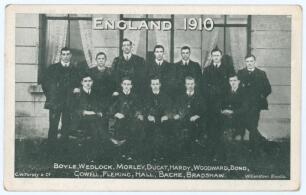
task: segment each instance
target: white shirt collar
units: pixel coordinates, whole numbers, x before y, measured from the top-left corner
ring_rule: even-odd
[[[83,87],[83,90],[88,94],[92,93],[91,92],[91,89],[87,89]]]
[[[128,95],[130,94],[130,91],[123,91],[123,94]]]
[[[213,62],[213,65],[219,67],[220,67],[221,63],[222,62],[216,63]]]
[[[160,92],[161,91],[156,92],[152,91],[154,95],[158,95]]]
[[[255,69],[255,67],[251,69],[247,68],[247,70],[253,72]]]
[[[239,86],[236,87],[238,88],[231,88],[232,92],[236,92],[238,90]]]
[[[163,62],[163,60],[160,60],[160,61],[156,59],[155,58],[155,62],[159,65],[161,65]]]
[[[192,96],[194,93],[194,91],[188,91],[185,93],[189,96]]]
[[[131,59],[132,53],[128,53],[130,54],[123,54],[124,58],[124,59],[128,59],[129,61],[130,57]]]
[[[185,65],[189,64],[190,60],[189,59],[186,61],[182,59],[182,64]]]
[[[71,62],[66,63],[62,61],[61,62],[62,66],[65,67],[69,67],[70,63]]]

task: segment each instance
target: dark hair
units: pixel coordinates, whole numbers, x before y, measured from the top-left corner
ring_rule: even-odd
[[[215,52],[220,52],[221,56],[222,55],[222,51],[217,47],[215,47],[215,48],[211,50],[211,55]]]
[[[154,51],[158,48],[162,48],[164,53],[164,47],[161,45],[157,45],[155,46],[153,51],[156,52]]]
[[[67,51],[71,52],[71,49],[67,47],[63,47],[61,50],[61,54],[63,51]]]
[[[121,83],[126,80],[130,80],[132,83],[132,79],[130,77],[126,76],[125,76],[121,78]]]
[[[239,81],[238,74],[234,73],[229,74],[229,78],[228,76],[229,79],[233,77],[237,77],[237,78]]]
[[[247,54],[245,57],[245,59],[252,57],[253,57],[256,62],[256,58],[255,55],[251,54]]]
[[[99,55],[104,55],[106,60],[107,58],[107,57],[105,53],[104,52],[100,52],[96,54],[96,59],[97,59]]]
[[[188,49],[190,51],[191,50],[189,46],[184,46],[180,49],[182,50],[180,51]]]
[[[126,38],[125,37],[122,41],[122,43],[128,41],[132,46],[132,41]]]
[[[152,76],[150,79],[150,81],[155,80],[159,80],[160,83],[160,77],[156,76]]]
[[[195,79],[191,76],[187,76],[186,75],[185,80],[194,80],[195,82]]]
[[[85,71],[81,73],[80,76],[82,82],[84,78],[89,77],[92,79],[92,78],[91,74],[87,71]]]

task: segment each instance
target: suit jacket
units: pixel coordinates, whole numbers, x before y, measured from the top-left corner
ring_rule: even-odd
[[[96,91],[97,95],[102,98],[105,99],[110,99],[112,95],[112,94],[116,89],[115,83],[114,79],[111,74],[111,70],[110,68],[106,68],[104,71],[100,71],[97,67],[94,67],[89,69],[89,72],[92,77],[93,81],[93,87],[92,85],[93,91]]]
[[[44,75],[44,78],[42,82],[42,86],[46,99],[45,108],[48,109],[61,109],[65,106],[69,106],[70,101],[69,99],[73,90],[75,87],[79,87],[80,83],[80,78],[79,74],[78,69],[74,67],[71,65],[68,67],[63,67],[61,63],[59,62],[60,63],[53,64],[48,67]]]
[[[195,115],[199,115],[201,120],[204,121],[206,121],[207,117],[207,102],[205,98],[203,98],[201,94],[196,92],[191,96],[188,96],[186,93],[178,97],[175,108],[175,113],[180,115],[180,117],[181,119],[189,121],[191,117]]]
[[[72,110],[74,114],[75,114],[79,117],[82,117],[83,111],[87,110],[87,111],[102,112],[104,115],[104,113],[106,109],[107,108],[103,107],[103,103],[99,100],[101,99],[97,94],[95,91],[91,90],[90,94],[86,93],[82,87],[80,93],[74,94],[73,95],[72,101],[73,101],[71,110]]]
[[[238,71],[238,76],[240,80],[242,85],[246,90],[248,99],[250,100],[250,106],[259,109],[268,109],[268,104],[267,97],[272,91],[270,83],[267,77],[265,72],[257,68],[251,73],[250,74],[246,67],[243,69]]]
[[[142,57],[132,54],[130,60],[126,61],[123,56],[116,57],[113,62],[112,66],[113,70],[113,76],[116,84],[117,90],[121,89],[121,79],[126,76],[130,77],[132,79],[133,85],[133,90],[136,94],[143,93],[144,87],[145,87],[143,84],[146,79],[146,71],[147,73],[145,61]]]
[[[116,99],[110,108],[110,115],[114,116],[116,113],[120,113],[126,116],[124,117],[127,118],[133,118],[142,113],[141,111],[141,107],[142,105],[135,94],[131,92],[129,95],[126,95],[122,92],[120,92]]]
[[[150,80],[153,77],[159,77],[161,82],[161,91],[165,92],[166,93],[171,97],[175,94],[177,93],[176,88],[176,69],[175,65],[168,62],[164,60],[162,64],[160,65],[156,64],[155,60],[153,61],[148,63],[147,68],[148,66],[148,71],[147,86],[149,86]]]
[[[182,60],[179,60],[181,61],[175,63],[176,69],[177,88],[180,92],[182,95],[185,91],[185,78],[186,76],[190,76],[194,78],[196,83],[196,89],[197,91],[202,90],[202,81],[201,83],[202,72],[200,66],[200,64],[191,60],[189,61],[188,65],[184,65]]]
[[[220,109],[220,105],[223,98],[229,89],[230,88],[229,83],[229,75],[234,73],[234,67],[230,65],[222,63],[221,64],[218,68],[214,67],[213,63],[212,63],[204,69],[203,76],[203,89],[204,96],[208,98],[209,105],[212,110],[218,113],[219,113]]]
[[[156,95],[151,91],[152,92],[148,93],[145,99],[144,110],[143,112],[147,120],[147,116],[151,115],[154,116],[156,121],[160,123],[161,121],[161,117],[167,115],[170,119],[171,115],[171,109],[172,109],[171,105],[171,101],[169,97],[164,93],[160,92],[160,93]]]
[[[227,92],[223,99],[221,107],[222,110],[229,109],[229,110],[233,110],[234,114],[233,115],[237,117],[241,117],[245,115],[248,110],[248,100],[246,96],[245,90],[240,85],[236,91],[237,92],[233,92],[231,89],[227,91]]]

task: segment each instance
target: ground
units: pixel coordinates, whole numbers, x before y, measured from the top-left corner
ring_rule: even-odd
[[[224,179],[290,179],[290,144],[287,139],[276,142],[267,141],[263,146],[263,150],[256,154],[250,152],[247,146],[249,141],[238,141],[234,140],[227,142],[225,149],[226,153],[226,160],[222,161],[214,161],[207,156],[207,145],[200,143],[195,144],[194,150],[195,152],[187,157],[179,156],[171,160],[167,159],[146,159],[142,158],[149,151],[146,151],[139,156],[132,159],[124,158],[120,152],[121,149],[113,146],[110,141],[104,148],[98,146],[96,151],[90,150],[93,154],[98,154],[95,158],[89,155],[88,151],[84,152],[83,146],[76,145],[72,150],[67,148],[67,141],[59,141],[56,146],[56,150],[50,155],[46,146],[46,140],[42,139],[34,140],[26,140],[16,139],[15,144],[15,177],[35,177],[74,178],[78,177],[93,178],[131,178],[173,178],[178,179],[182,178],[201,179],[219,179],[220,177]],[[86,168],[82,167],[84,165],[90,165]],[[81,171],[83,175],[78,175]],[[131,175],[126,175],[126,173],[131,173]],[[106,166],[111,167],[107,169]]]

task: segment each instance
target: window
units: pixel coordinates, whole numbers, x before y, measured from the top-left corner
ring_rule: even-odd
[[[39,82],[41,81],[42,73],[49,65],[55,63],[59,61],[61,47],[62,48],[66,46],[71,48],[72,53],[72,57],[71,61],[72,65],[77,66],[87,66],[89,57],[91,49],[91,43],[92,39],[91,34],[92,27],[91,23],[92,19],[91,15],[83,14],[48,14],[46,15],[41,15],[41,24],[42,28],[40,38],[40,58],[39,60],[41,65],[39,68],[39,72],[38,76]]]
[[[161,20],[170,21],[174,28],[170,31],[143,30],[139,31],[131,30],[125,30],[120,32],[120,47],[123,38],[127,38],[133,41],[134,45],[134,53],[149,60],[153,57],[153,49],[156,44],[162,44],[165,48],[165,58],[171,62],[178,60],[180,58],[179,51],[182,44],[187,44],[195,51],[194,53],[196,60],[201,61],[202,67],[206,66],[209,61],[209,54],[212,49],[217,46],[222,50],[224,54],[230,56],[234,63],[236,69],[240,69],[243,64],[245,55],[251,50],[250,45],[250,40],[251,33],[250,29],[251,21],[251,16],[243,15],[184,15],[152,15],[148,14],[144,15],[136,15],[126,14],[124,15],[119,15],[121,20],[131,21],[134,26],[137,26],[143,20],[148,21]],[[174,27],[178,23],[182,22],[182,18],[189,18],[191,17],[198,18],[200,17],[204,20],[209,17],[213,19],[215,24],[215,27],[213,31],[201,31],[199,36],[193,38],[190,31],[185,31]],[[197,39],[193,41],[192,39]]]

